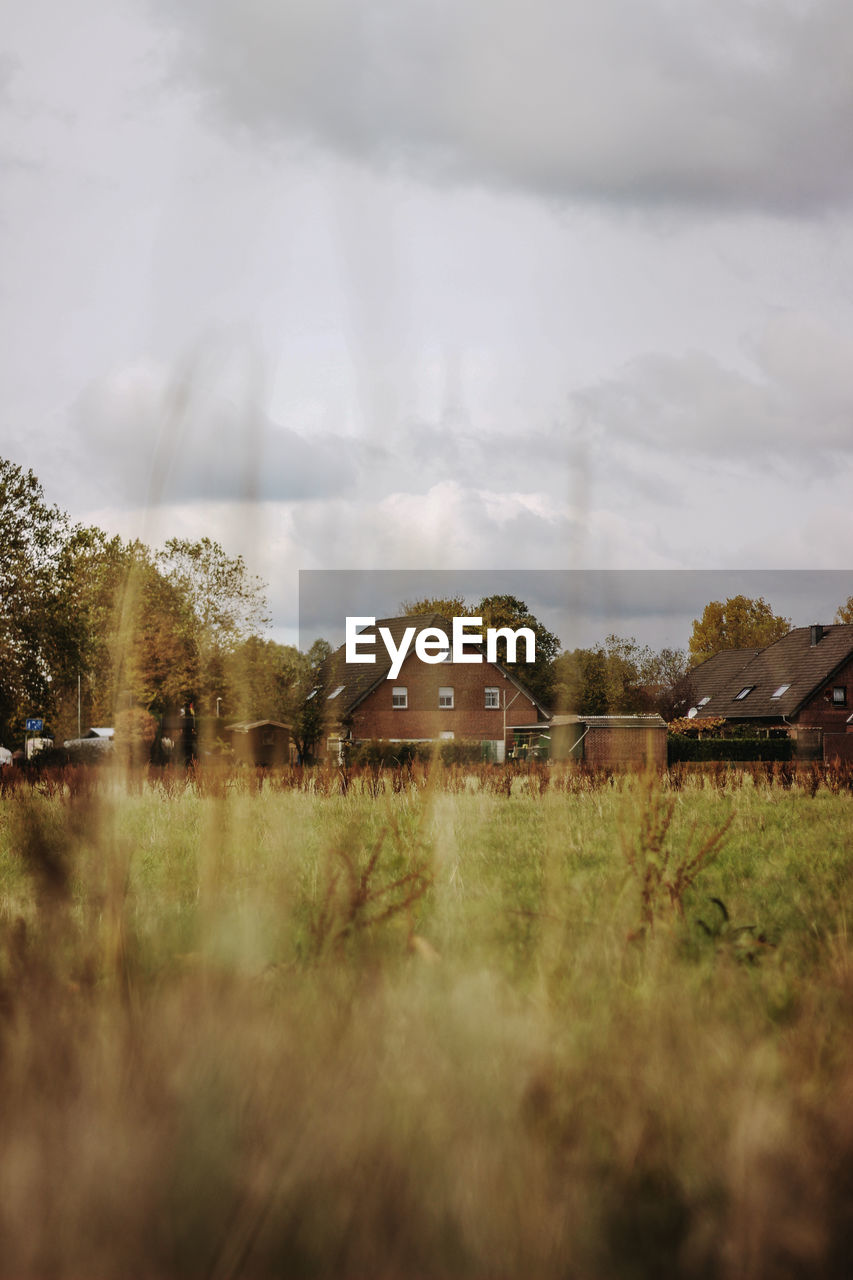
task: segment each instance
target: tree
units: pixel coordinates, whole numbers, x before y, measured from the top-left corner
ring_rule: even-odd
[[[292,731],[300,762],[304,763],[312,760],[316,745],[324,734],[326,717],[326,692],[328,681],[328,660],[333,650],[327,641],[318,638],[312,645],[307,654],[300,654],[301,664],[297,687],[298,705],[292,720]]]
[[[440,615],[449,621],[454,617],[476,616],[476,611],[469,606],[463,597],[459,596],[449,597],[426,597],[415,600],[404,600],[399,604],[400,613],[404,616],[421,616],[435,613]]]
[[[198,678],[198,660],[190,606],[177,587],[162,576],[149,549],[139,541],[124,543],[119,537],[109,538],[97,529],[85,531],[88,537],[76,561],[75,607],[87,627],[87,639],[81,669],[89,689],[91,713],[97,723],[113,723],[118,712],[136,706],[160,714],[192,697]]]
[[[555,665],[555,703],[559,711],[591,715],[606,714],[610,709],[607,686],[606,658],[601,646],[593,649],[578,648],[572,651],[564,651],[557,659]]]
[[[657,711],[668,722],[685,714],[695,700],[694,688],[687,655],[684,651],[664,647],[653,659],[644,676],[646,686],[651,696],[651,709]]]
[[[255,636],[250,636],[227,655],[224,664],[224,681],[221,693],[225,716],[229,720],[252,721],[269,718],[287,723],[293,719],[299,709],[298,688],[303,675],[304,657],[294,646],[287,646]]]
[[[841,624],[849,624],[853,623],[853,595],[851,595],[844,604],[840,606],[836,612],[834,622]]]
[[[682,651],[665,648],[656,653],[647,646],[642,646],[632,637],[625,639],[612,634],[591,649],[580,648],[562,653],[555,663],[556,703],[561,710],[587,715],[660,713],[666,720],[688,706],[689,690],[686,684],[687,658]]]
[[[694,620],[692,633],[689,642],[689,650],[692,663],[697,664],[726,649],[751,648],[763,648],[787,633],[791,627],[790,619],[774,614],[770,605],[761,597],[755,599],[739,595],[722,602],[712,601],[706,606],[700,619]]]
[[[529,610],[526,604],[513,595],[498,594],[482,598],[473,612],[473,616],[483,617],[483,628],[510,628],[515,631],[520,627],[526,627],[532,630],[535,637],[536,656],[533,666],[521,661],[506,663],[506,651],[504,641],[499,641],[498,654],[502,663],[517,676],[539,701],[547,705],[551,703],[554,691],[554,663],[560,651],[560,642],[557,636],[550,632]]]
[[[70,526],[67,515],[46,501],[42,487],[32,471],[0,458],[0,742],[11,743],[22,737],[24,717],[34,715],[49,721],[56,709],[56,691],[77,667],[85,636],[79,617],[68,606],[68,588],[74,560],[73,547],[78,531]]]
[[[248,571],[242,556],[229,557],[218,543],[206,537],[196,541],[170,539],[156,557],[156,565],[168,584],[176,591],[189,607],[188,618],[198,656],[197,696],[209,705],[214,702],[225,682],[225,658],[248,636],[267,626],[270,622],[262,581]]]

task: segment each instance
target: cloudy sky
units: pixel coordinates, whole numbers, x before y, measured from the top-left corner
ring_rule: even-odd
[[[268,580],[278,636],[294,638],[298,569],[640,569],[848,568],[853,537],[853,75],[853,9],[838,0],[600,0],[595,5],[549,0],[216,0],[14,0],[0,36],[1,454],[37,471],[49,497],[77,518],[157,544],[169,536],[213,535]]]

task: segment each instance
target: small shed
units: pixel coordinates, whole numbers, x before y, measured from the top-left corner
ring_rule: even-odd
[[[225,732],[236,759],[242,763],[263,766],[281,765],[289,763],[291,758],[291,726],[270,719],[253,722],[242,722],[226,726]]]
[[[551,719],[551,758],[557,760],[577,759],[596,766],[639,768],[651,766],[665,768],[667,763],[667,723],[657,714],[637,714],[633,715],[557,715]]]

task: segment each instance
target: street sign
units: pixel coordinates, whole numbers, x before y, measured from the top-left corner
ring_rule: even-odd
[[[38,732],[42,731],[44,723],[43,719],[39,718],[27,718],[25,724],[26,732]]]

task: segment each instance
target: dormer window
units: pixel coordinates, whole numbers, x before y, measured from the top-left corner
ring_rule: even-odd
[[[735,700],[744,700],[756,687],[753,685],[743,687],[739,693],[736,696]]]

